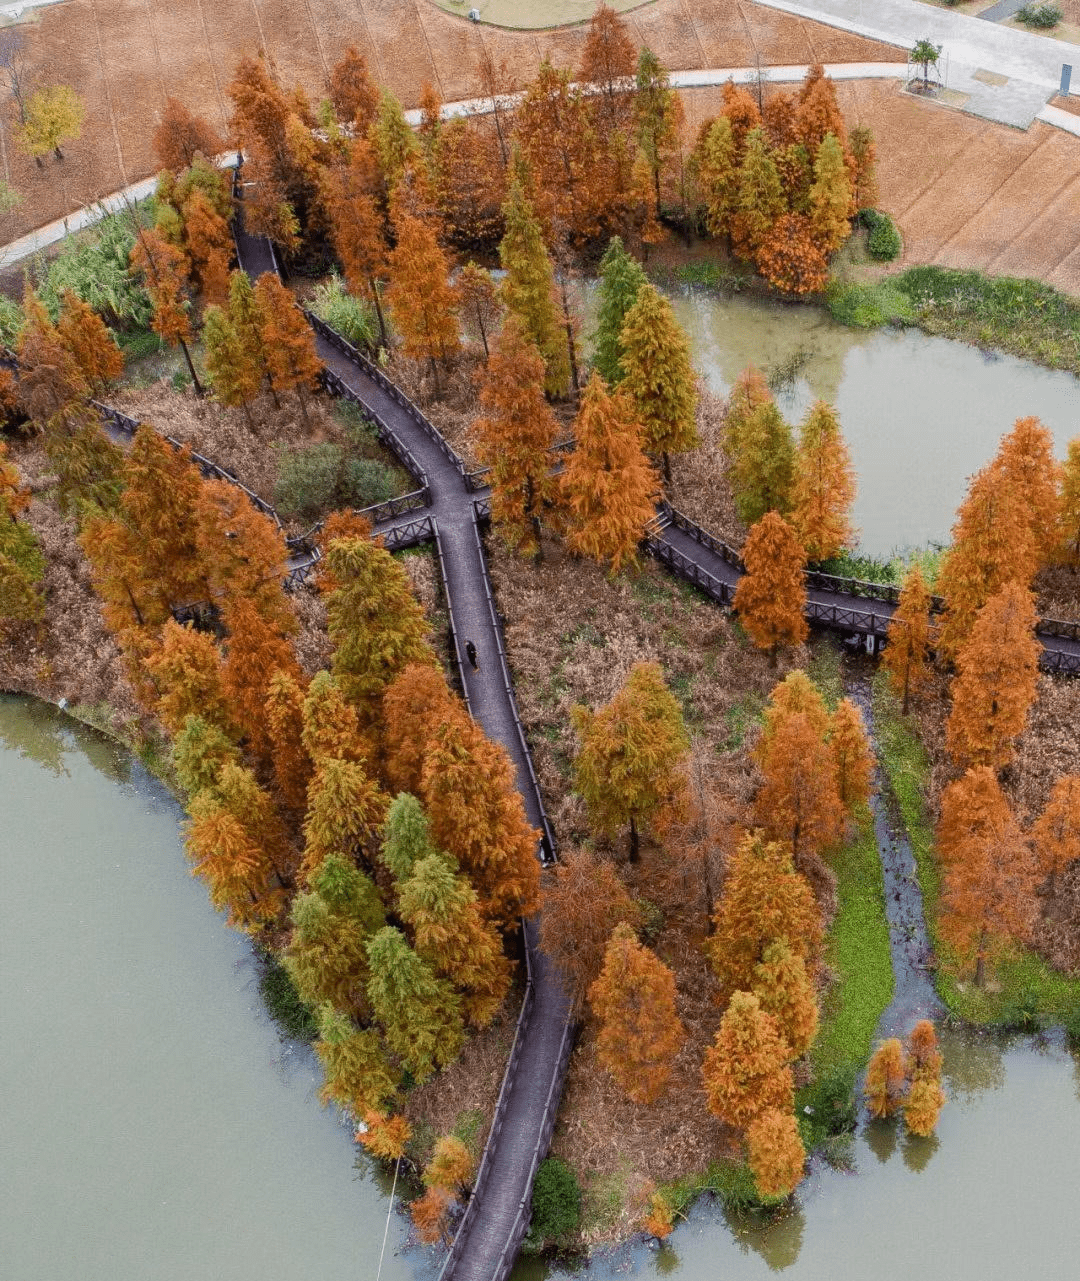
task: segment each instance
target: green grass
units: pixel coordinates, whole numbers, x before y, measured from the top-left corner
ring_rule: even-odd
[[[844,695],[841,651],[831,639],[825,639],[813,644],[811,656],[807,666],[807,674],[823,698],[830,712],[834,711]]]
[[[737,293],[743,289],[747,282],[747,276],[745,272],[709,259],[703,259],[682,264],[676,268],[672,274],[675,281],[680,284]]]
[[[949,961],[949,953],[938,937],[936,923],[941,893],[941,878],[934,851],[934,837],[925,802],[929,776],[929,760],[910,723],[903,718],[881,670],[874,679],[874,714],[882,762],[906,827],[917,868],[932,945],[942,963],[935,978],[939,994],[951,1013],[976,1024],[1016,1025],[1018,1011],[1028,1010],[1042,1023],[1066,1023],[1080,1008],[1080,979],[1069,979],[1028,949],[1017,949],[990,968],[991,984],[980,991],[966,975],[959,979]]]
[[[810,1055],[816,1078],[828,1078],[839,1072],[861,1067],[869,1057],[878,1019],[893,995],[893,976],[885,909],[883,875],[871,817],[868,809],[861,817],[855,836],[830,861],[837,874],[839,907],[827,939],[825,960],[839,980],[829,991],[823,1006],[821,1025]]]
[[[664,1194],[677,1217],[684,1217],[697,1198],[705,1192],[711,1192],[719,1198],[726,1209],[739,1212],[783,1203],[787,1198],[764,1199],[758,1194],[751,1172],[744,1162],[730,1158],[712,1162],[706,1171],[685,1176],[661,1186],[660,1191]]]
[[[728,729],[728,734],[722,745],[725,750],[733,751],[741,746],[748,732],[755,726],[761,723],[766,702],[765,697],[753,691],[744,695],[725,712],[724,719]]]
[[[891,323],[915,325],[928,332],[1008,352],[1052,368],[1066,369],[1080,376],[1080,302],[1040,282],[932,266],[916,266],[887,279],[869,283],[835,280],[829,283],[826,300],[831,314],[839,322],[857,328],[874,328]]]

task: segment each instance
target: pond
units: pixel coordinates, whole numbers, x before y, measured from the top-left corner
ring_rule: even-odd
[[[1042,1281],[1071,1281],[1076,1277],[1080,1232],[1077,1198],[1080,1187],[1080,1062],[1063,1047],[1060,1035],[1004,1039],[947,1029],[941,1034],[947,1099],[935,1137],[910,1138],[894,1123],[874,1123],[860,1132],[851,1151],[851,1172],[833,1169],[817,1159],[787,1214],[768,1224],[751,1215],[728,1215],[708,1197],[702,1198],[662,1251],[652,1252],[640,1245],[610,1251],[575,1273],[522,1261],[512,1281],[563,1281],[572,1275],[582,1281],[614,1281],[615,1277],[669,1275],[684,1281],[747,1281],[781,1271],[792,1281],[854,1281],[869,1278],[927,1277],[985,1281],[1030,1275]]]
[[[5,1084],[0,1252],[6,1274],[21,1281],[146,1281],[227,1278],[231,1281],[374,1280],[387,1213],[387,1185],[369,1170],[356,1170],[350,1133],[317,1101],[318,1073],[310,1054],[281,1042],[262,1008],[251,949],[218,918],[185,867],[176,802],[126,754],[43,703],[0,695],[0,827],[5,889],[0,908],[0,1066]],[[762,1277],[782,1268],[795,1280],[873,1276],[1013,1277],[1024,1267],[1043,1281],[1072,1279],[1080,1246],[1080,1067],[1057,1038],[998,1039],[948,1031],[942,1036],[949,1098],[935,1142],[906,1140],[887,1127],[873,1127],[854,1142],[854,1175],[817,1163],[788,1214],[774,1224],[731,1218],[704,1198],[661,1253],[633,1245],[598,1257],[580,1276],[601,1279],[669,1273],[691,1280]],[[404,1250],[405,1220],[394,1214],[382,1276],[387,1281],[435,1275],[434,1251]],[[565,1270],[522,1259],[514,1281],[565,1278]]]
[[[835,323],[824,309],[686,288],[670,293],[675,314],[689,336],[694,364],[713,390],[726,395],[740,372],[753,363],[769,377],[785,417],[796,426],[816,398],[835,404],[859,481],[854,516],[864,553],[879,556],[948,539],[957,507],[965,495],[967,478],[991,458],[1017,417],[1037,415],[1053,433],[1057,455],[1064,459],[1068,440],[1080,433],[1080,380],[1068,372],[1052,371],[1016,357],[984,352],[967,344],[927,335],[916,329],[859,331]],[[594,303],[589,298],[586,331],[593,326]]]
[[[371,1174],[355,1169],[352,1136],[317,1100],[318,1068],[309,1051],[282,1043],[262,1007],[252,949],[211,910],[204,887],[190,876],[181,843],[179,806],[141,767],[113,745],[44,704],[0,695],[0,827],[4,888],[0,903],[0,1075],[4,1083],[0,1249],[4,1275],[19,1281],[191,1281],[199,1277],[238,1281],[355,1281],[374,1277],[387,1216],[387,1196]],[[393,1217],[382,1281],[415,1276],[414,1265],[393,1254],[403,1241],[403,1221]]]

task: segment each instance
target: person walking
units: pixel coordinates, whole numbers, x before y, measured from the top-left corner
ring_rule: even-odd
[[[477,658],[477,650],[475,645],[471,640],[467,640],[465,646],[465,651],[467,659],[474,670],[478,671],[479,669]]]

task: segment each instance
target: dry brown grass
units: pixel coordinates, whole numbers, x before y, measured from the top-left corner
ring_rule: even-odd
[[[409,1092],[404,1112],[414,1129],[413,1150],[418,1161],[426,1160],[426,1148],[434,1138],[465,1126],[469,1131],[469,1140],[475,1159],[479,1160],[494,1115],[495,1105],[511,1047],[522,998],[521,988],[514,986],[493,1022],[486,1029],[469,1036],[459,1057],[430,1080]]]

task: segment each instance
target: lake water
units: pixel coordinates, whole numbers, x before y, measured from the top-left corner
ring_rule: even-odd
[[[355,1164],[351,1134],[317,1100],[318,1068],[308,1051],[283,1045],[262,1006],[251,949],[211,910],[204,887],[189,875],[180,836],[181,809],[156,781],[116,747],[41,703],[0,695],[0,838],[4,891],[0,899],[0,1078],[3,1082],[0,1182],[0,1273],[17,1281],[373,1281],[387,1214],[387,1197]],[[415,1276],[413,1264],[393,1255],[403,1240],[403,1222],[393,1217],[383,1281]]]
[[[841,326],[819,307],[780,304],[738,295],[727,297],[692,288],[669,293],[677,318],[689,336],[694,364],[713,390],[726,395],[742,370],[752,363],[768,375],[796,368],[797,372],[776,389],[777,402],[790,423],[796,425],[816,398],[835,405],[859,482],[853,516],[864,552],[885,556],[898,549],[948,541],[955,512],[966,491],[967,478],[993,456],[1000,440],[1018,417],[1037,415],[1054,434],[1057,455],[1064,458],[1068,440],[1080,433],[1080,381],[1072,375],[910,329],[864,332]],[[594,303],[585,296],[586,331],[594,324]]]

